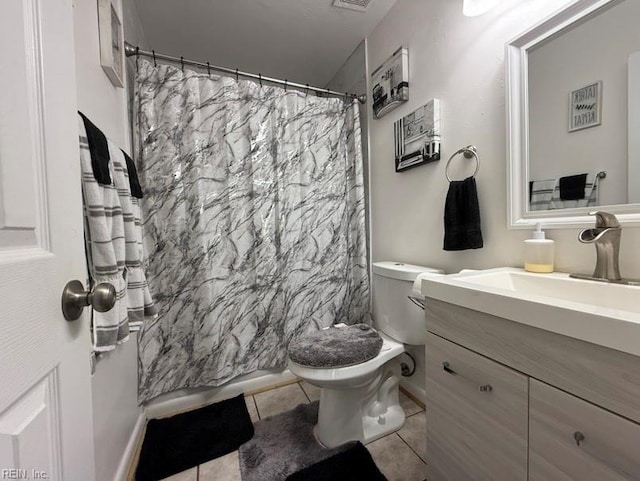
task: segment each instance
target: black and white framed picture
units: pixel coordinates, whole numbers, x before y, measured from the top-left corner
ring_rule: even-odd
[[[569,102],[569,132],[572,132],[583,129],[596,126],[601,124],[602,80],[594,83],[571,92]]]
[[[99,29],[100,55],[101,65],[107,76],[115,87],[123,87],[124,83],[123,79],[124,73],[124,59],[123,32],[122,23],[114,6],[111,0],[98,0]]]
[[[408,51],[406,47],[400,47],[381,65],[372,73],[371,78],[373,106],[374,118],[380,118],[401,104],[409,99]]]
[[[440,99],[433,99],[426,104],[394,123],[395,153],[395,171],[400,172],[430,162],[440,160],[441,134]]]

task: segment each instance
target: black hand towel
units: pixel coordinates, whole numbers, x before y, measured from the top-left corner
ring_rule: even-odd
[[[134,163],[130,156],[123,150],[121,149],[125,159],[127,168],[131,195],[139,199],[143,198],[143,193]]]
[[[533,187],[534,181],[529,181],[529,202],[533,201],[532,200],[533,191]]]
[[[450,182],[445,205],[444,220],[445,233],[444,238],[444,250],[450,251],[483,248],[483,242],[481,228],[480,215],[475,178],[470,177],[461,181],[454,181]]]
[[[93,173],[96,181],[100,184],[105,185],[111,185],[112,182],[109,171],[109,165],[110,157],[107,140],[104,134],[82,113],[78,112],[83,120],[87,136],[88,145],[90,153]]]
[[[587,174],[583,174],[561,177],[559,180],[560,200],[579,200],[585,198],[585,190]]]

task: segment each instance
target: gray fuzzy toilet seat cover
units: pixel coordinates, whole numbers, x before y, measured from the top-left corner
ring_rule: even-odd
[[[344,367],[359,364],[374,358],[379,354],[383,343],[382,339],[374,329],[366,324],[356,324],[351,326],[338,327],[334,326],[302,336],[294,340],[289,344],[288,351],[290,359],[297,364],[308,367],[327,368]]]

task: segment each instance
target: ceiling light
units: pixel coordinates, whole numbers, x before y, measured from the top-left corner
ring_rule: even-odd
[[[472,17],[482,15],[488,11],[492,8],[496,6],[499,0],[463,0],[463,14],[468,17]]]

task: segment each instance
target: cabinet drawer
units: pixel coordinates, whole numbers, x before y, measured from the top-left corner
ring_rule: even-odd
[[[640,425],[634,423],[571,395],[535,380],[530,379],[530,481],[585,481],[590,480],[605,481],[640,480]],[[579,446],[576,438],[581,439]]]
[[[426,345],[427,471],[429,481],[494,481],[499,480],[518,481],[527,479],[527,431],[528,409],[528,382],[526,377],[519,373],[430,333]]]

